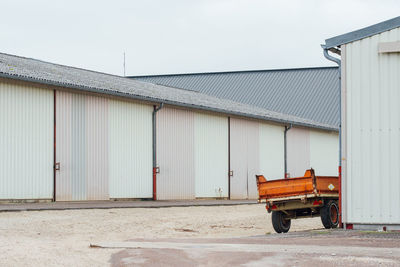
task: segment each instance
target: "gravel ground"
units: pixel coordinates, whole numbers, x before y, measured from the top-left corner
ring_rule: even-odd
[[[91,243],[118,242],[140,238],[210,238],[243,237],[269,234],[274,232],[271,223],[270,215],[266,212],[264,204],[253,205],[202,207],[184,207],[151,209],[141,208],[110,209],[106,210],[99,209],[85,210],[45,211],[0,212],[0,266],[103,266],[109,264],[113,254],[119,251],[115,249],[95,249],[88,247]],[[295,220],[292,223],[291,232],[314,229],[320,229],[322,225],[319,218]]]

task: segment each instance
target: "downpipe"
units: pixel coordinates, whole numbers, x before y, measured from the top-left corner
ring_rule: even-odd
[[[325,58],[336,63],[338,65],[339,77],[339,163],[338,167],[339,187],[339,227],[343,229],[342,216],[342,118],[341,93],[341,60],[338,58],[334,57],[329,54],[328,49],[325,45],[320,45],[323,49],[323,53]],[[341,50],[337,50],[338,53]]]
[[[156,156],[156,144],[157,146],[156,139],[156,114],[159,110],[163,108],[164,104],[165,103],[161,103],[158,107],[156,106],[155,105],[152,114],[152,139],[153,159],[153,200],[157,200],[157,173],[159,172],[158,170]]]
[[[284,178],[286,179],[290,177],[288,177],[287,164],[287,132],[292,128],[292,124],[288,125],[290,126],[285,126],[284,133]]]

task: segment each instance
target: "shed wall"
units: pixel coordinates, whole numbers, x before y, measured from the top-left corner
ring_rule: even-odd
[[[230,118],[230,164],[233,174],[230,178],[230,195],[231,199],[257,199],[258,197],[255,175],[259,173],[259,123],[255,121],[245,120],[246,119]]]
[[[310,166],[316,171],[316,175],[327,176],[338,176],[339,140],[338,133],[332,132],[328,132],[316,131],[310,130]]]
[[[166,107],[157,112],[157,164],[161,171],[157,176],[157,199],[163,200],[166,199],[195,199],[195,168],[194,151],[195,147],[194,142],[194,113],[191,111]]]
[[[197,198],[210,197],[228,197],[228,118],[216,116],[196,112],[195,117],[194,137],[195,147],[195,192]]]
[[[53,90],[42,89],[24,84],[11,82],[4,82],[0,80],[0,199],[53,199],[53,113]]]
[[[60,91],[56,91],[56,161],[60,163],[60,170],[56,170],[56,200],[60,201],[79,200],[105,200],[109,198],[108,194],[109,190],[108,127],[108,100],[104,98]]]
[[[287,133],[287,171],[290,177],[298,177],[303,176],[306,170],[310,168],[310,133],[308,129],[296,128],[291,128]]]
[[[109,100],[109,138],[110,166],[109,168],[110,198],[152,198],[152,113],[153,107],[150,105],[145,105],[128,102],[113,100]]]
[[[346,99],[344,107],[346,126],[342,133],[345,140],[346,169],[343,178],[345,219],[347,223],[353,223],[400,224],[400,218],[400,117],[400,109],[399,105],[400,99],[400,53],[378,53],[378,44],[382,42],[389,42],[400,41],[400,27],[392,30],[344,45],[345,53],[345,65],[344,69]]]
[[[258,174],[262,174],[269,180],[280,179],[284,177],[284,127],[264,123],[260,123],[259,126],[259,165],[260,169]]]
[[[79,200],[105,200],[111,198],[151,198],[152,191],[152,106],[88,95],[78,94],[61,91],[56,92],[56,106],[57,140],[56,158],[60,165],[60,170],[56,172],[56,200],[60,201]]]

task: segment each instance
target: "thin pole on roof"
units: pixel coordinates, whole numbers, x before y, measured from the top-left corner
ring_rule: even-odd
[[[124,50],[123,57],[123,75],[125,78],[126,74],[126,65],[125,56],[125,52]]]

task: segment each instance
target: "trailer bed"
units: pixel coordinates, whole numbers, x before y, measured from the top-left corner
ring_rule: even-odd
[[[314,169],[308,169],[303,177],[297,177],[286,179],[273,180],[269,181],[262,175],[256,175],[259,197],[259,201],[266,200],[266,208],[269,213],[272,212],[272,223],[274,228],[277,233],[285,233],[289,231],[292,219],[320,216],[323,224],[326,229],[338,227],[340,213],[338,204],[339,192],[339,178],[336,176],[315,176]]]
[[[339,182],[337,176],[315,176],[313,168],[306,171],[304,177],[298,177],[268,181],[263,175],[256,175],[259,195],[259,200],[274,201],[278,201],[300,199],[318,197],[339,197]]]

